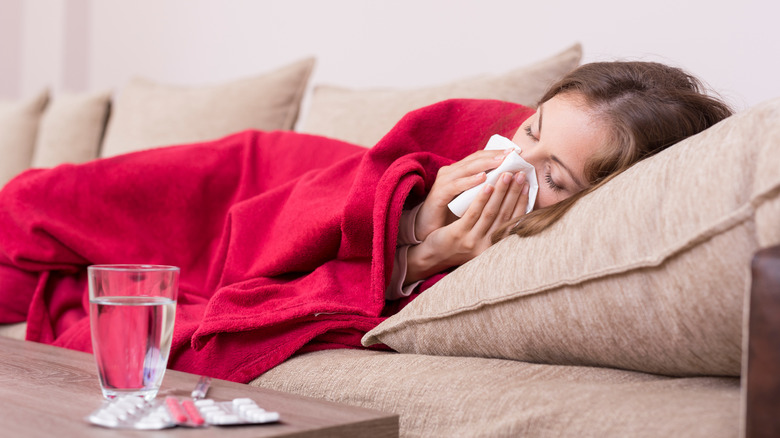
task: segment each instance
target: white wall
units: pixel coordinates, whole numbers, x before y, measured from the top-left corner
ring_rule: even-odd
[[[45,85],[57,90],[118,90],[134,74],[166,82],[190,85],[213,82],[264,72],[306,56],[315,55],[319,61],[312,81],[357,87],[409,87],[431,85],[483,73],[499,73],[551,55],[577,41],[583,43],[586,61],[622,58],[662,61],[683,67],[705,80],[739,110],[780,95],[780,33],[777,29],[780,3],[768,0],[743,0],[739,2],[719,0],[656,0],[637,3],[620,0],[593,0],[586,2],[555,0],[520,1],[506,0],[457,1],[447,0],[39,0],[23,2],[21,60],[12,58],[13,50],[1,49],[3,77],[17,78],[17,86],[0,88],[0,98],[32,95]],[[13,29],[0,30],[0,39],[12,33]]]
[[[23,26],[22,19],[22,15],[23,7],[22,0],[6,0],[0,2],[0,98],[15,96],[21,90],[21,70],[22,54],[21,39]]]

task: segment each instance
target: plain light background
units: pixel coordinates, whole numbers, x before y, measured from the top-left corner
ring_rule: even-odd
[[[739,111],[780,95],[780,31],[778,25],[780,2],[765,0],[724,1],[720,0],[658,0],[640,3],[621,0],[562,1],[455,0],[0,0],[0,99],[28,98],[47,86],[53,93],[112,90],[117,93],[132,76],[142,76],[164,83],[187,85],[215,83],[263,73],[311,55],[318,61],[310,83],[363,88],[410,88],[435,85],[482,74],[499,74],[550,56],[578,41],[584,46],[584,62],[619,59],[660,61],[681,67],[697,75]]]

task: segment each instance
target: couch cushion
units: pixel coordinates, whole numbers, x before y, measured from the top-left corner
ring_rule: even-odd
[[[25,340],[27,324],[25,321],[20,323],[6,324],[0,324],[0,337],[4,337],[21,340]]]
[[[740,420],[740,391],[738,378],[670,378],[633,372],[601,368],[542,365],[495,359],[432,356],[351,350],[331,350],[294,357],[253,381],[252,385],[400,414],[400,436],[478,437],[482,436],[575,437],[732,437],[738,435]]]
[[[44,110],[48,101],[49,91],[43,91],[36,96],[26,101],[0,101],[0,158],[0,187],[20,172],[30,167],[32,160],[39,123]]]
[[[528,238],[509,237],[459,268],[364,337],[364,344],[382,342],[401,352],[509,358],[542,363],[608,366],[671,375],[740,375],[743,305],[750,286],[750,261],[757,248],[780,243],[780,99],[776,99],[735,116],[635,166],[578,202],[564,218],[541,234]]]
[[[40,124],[32,161],[32,167],[51,167],[64,163],[82,163],[97,158],[108,115],[111,96],[109,92],[79,94],[71,93],[62,93],[54,97],[46,108]]]
[[[113,109],[101,155],[105,157],[152,147],[211,140],[246,129],[270,130],[291,130],[296,122],[301,99],[315,62],[312,57],[259,76],[220,84],[204,86],[175,86],[159,84],[146,79],[137,78],[130,81],[120,94]]]
[[[450,98],[474,98],[503,100],[534,107],[550,84],[579,65],[582,55],[582,47],[578,44],[552,57],[501,75],[474,77],[444,85],[427,88],[401,90],[385,89],[351,89],[340,87],[321,85],[314,88],[309,108],[300,128],[304,132],[332,137],[365,146],[372,146],[385,134],[409,111]]]

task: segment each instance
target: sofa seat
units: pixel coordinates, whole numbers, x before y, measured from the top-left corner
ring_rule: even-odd
[[[401,436],[551,436],[614,436],[649,437],[672,436],[701,437],[731,437],[740,435],[740,382],[738,378],[708,377],[676,378],[605,368],[532,364],[518,361],[467,357],[441,357],[362,350],[330,350],[301,355],[290,359],[251,382],[252,385],[400,414]]]
[[[0,336],[21,340],[25,340],[25,337],[27,324],[25,321],[21,323],[11,324],[0,324]]]
[[[739,436],[740,427],[740,379],[733,377],[669,377],[610,368],[533,364],[519,361],[468,357],[444,357],[363,350],[343,350],[322,351],[295,356],[252,381],[250,385],[399,414],[401,437],[464,436],[604,437],[611,436],[652,437],[675,436],[718,438]],[[0,336],[24,339],[25,323],[0,325]]]

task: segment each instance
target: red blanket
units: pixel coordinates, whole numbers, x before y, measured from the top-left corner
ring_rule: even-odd
[[[452,100],[411,112],[371,150],[331,139],[290,132],[243,132],[217,141],[155,149],[77,165],[65,165],[47,170],[29,170],[0,190],[0,323],[28,320],[27,339],[91,352],[85,272],[89,264],[118,263],[171,264],[182,268],[170,368],[242,382],[249,381],[297,352],[327,348],[359,348],[361,336],[398,308],[384,302],[383,294],[391,272],[399,217],[404,205],[420,201],[432,184],[439,168],[484,146],[491,134],[512,135],[531,111],[518,105],[494,101]]]

